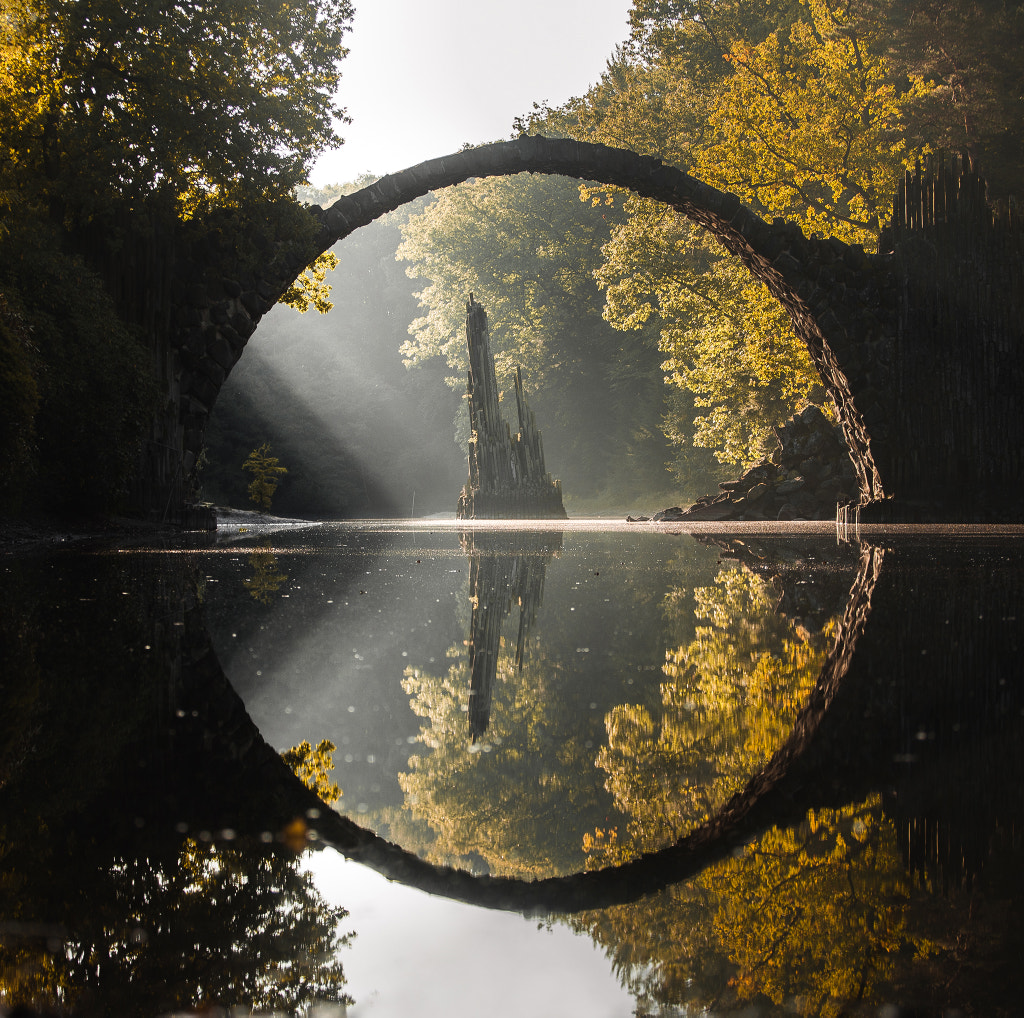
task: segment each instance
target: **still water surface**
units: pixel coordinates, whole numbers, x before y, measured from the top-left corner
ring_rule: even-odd
[[[83,1014],[172,1014],[214,1005],[256,1012],[379,1015],[486,1013],[494,1015],[773,1014],[1020,1014],[1024,695],[1019,618],[1024,617],[1024,535],[1019,529],[887,530],[840,535],[823,526],[676,529],[589,521],[549,527],[418,522],[232,528],[151,544],[93,545],[3,559],[0,743],[0,999]],[[280,751],[332,742],[334,768],[319,787],[340,786],[332,810],[317,801],[281,762]]]

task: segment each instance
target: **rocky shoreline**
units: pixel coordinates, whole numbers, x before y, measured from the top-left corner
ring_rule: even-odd
[[[671,507],[648,517],[627,517],[628,522],[696,522],[719,521],[800,521],[835,520],[838,506],[859,501],[859,488],[852,463],[838,427],[832,424],[816,406],[811,405],[774,431],[780,445],[768,459],[746,470],[738,479],[720,482],[718,494],[702,496],[690,507]]]

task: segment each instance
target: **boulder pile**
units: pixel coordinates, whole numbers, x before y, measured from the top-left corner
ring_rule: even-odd
[[[626,517],[629,522],[719,521],[812,520],[836,519],[837,505],[859,501],[859,487],[848,452],[839,429],[828,420],[817,406],[811,405],[775,430],[780,445],[768,459],[746,470],[738,479],[720,482],[717,495],[704,495],[688,508],[672,507],[649,517]]]

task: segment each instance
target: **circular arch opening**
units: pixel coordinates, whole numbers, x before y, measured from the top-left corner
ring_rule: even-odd
[[[806,239],[797,225],[781,220],[768,224],[740,202],[736,196],[713,188],[683,171],[629,151],[574,140],[524,136],[513,141],[496,143],[438,158],[385,177],[350,195],[342,196],[326,210],[315,209],[323,223],[316,253],[325,251],[357,229],[430,192],[475,178],[530,173],[552,174],[616,186],[667,205],[711,234],[728,251],[740,259],[754,278],[763,283],[788,312],[796,334],[805,345],[826,389],[833,400],[859,482],[862,502],[885,497],[864,417],[858,408],[842,355],[850,346],[853,329],[844,324],[835,311],[850,313],[849,304],[839,305],[832,299],[832,290],[838,291],[837,267],[849,274],[865,263],[867,255],[836,240]]]

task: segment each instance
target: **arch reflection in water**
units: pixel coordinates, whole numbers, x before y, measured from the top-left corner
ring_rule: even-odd
[[[344,580],[357,606],[372,596],[363,553],[332,559],[299,542],[274,546],[288,581],[265,606],[244,591],[247,552],[190,553],[205,579],[197,605],[182,556],[160,555],[21,563],[4,588],[4,642],[29,701],[5,694],[3,770],[5,962],[31,941],[9,931],[50,930],[85,944],[88,924],[72,892],[97,867],[132,867],[131,859],[178,860],[186,839],[236,850],[282,830],[298,815],[341,850],[393,876],[443,894],[572,923],[604,945],[641,1008],[709,1004],[814,1013],[875,1012],[886,1001],[1010,1014],[1019,998],[1016,928],[1006,920],[1021,897],[1019,826],[1022,816],[1020,608],[1024,600],[1021,542],[1007,536],[967,543],[894,537],[852,548],[838,565],[822,542],[695,546],[686,537],[625,536],[614,551],[567,532],[561,556],[548,563],[543,604],[531,631],[522,672],[544,663],[548,700],[591,719],[572,690],[600,696],[595,728],[604,739],[606,717],[619,718],[632,740],[594,742],[588,764],[600,783],[615,778],[624,812],[613,825],[587,822],[583,830],[615,829],[644,855],[617,868],[529,880],[443,869],[401,851],[322,807],[261,738],[220,669],[206,632],[237,634],[236,670],[249,655],[253,635],[287,614],[307,586],[318,604]],[[782,743],[724,806],[666,849],[682,815],[700,821],[695,798],[679,776],[695,735],[722,757],[714,775],[729,785],[729,766],[750,747],[725,724],[734,711],[710,711],[711,693],[735,676],[724,702],[742,713],[779,700],[757,653],[767,644],[782,666],[823,659],[821,671]],[[615,650],[603,670],[594,664],[597,628],[611,645],[643,626],[653,681],[638,692],[636,663]],[[459,705],[469,703],[468,618],[438,643],[456,649]],[[539,642],[561,629],[578,668],[559,685]],[[400,573],[426,558],[420,538],[388,546]],[[157,896],[141,906],[91,904],[129,931]],[[62,756],[32,734],[42,723],[71,758],[95,762],[70,774]],[[435,546],[436,579],[450,573],[456,538]],[[625,766],[626,749],[635,746],[650,774],[665,776],[660,786]],[[703,617],[684,623],[677,608],[696,587]],[[240,601],[231,620],[221,609],[232,575]],[[472,745],[467,712],[457,711],[459,745]],[[547,742],[556,760],[565,749],[566,722]],[[806,652],[785,649],[800,631],[813,636]],[[446,581],[469,616],[469,589]],[[822,645],[834,598],[842,615]],[[575,616],[594,610],[584,643]],[[401,653],[395,650],[391,682],[400,689]],[[362,610],[369,620],[397,588]],[[590,854],[611,858],[607,836]],[[518,678],[509,638],[507,677]],[[504,713],[492,707],[489,739]],[[723,608],[743,603],[743,622]],[[259,851],[236,865],[258,867]],[[524,850],[513,867],[537,861]],[[606,768],[593,766],[606,747]]]

